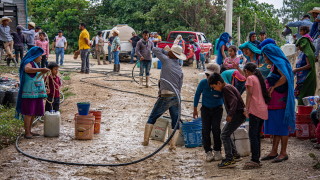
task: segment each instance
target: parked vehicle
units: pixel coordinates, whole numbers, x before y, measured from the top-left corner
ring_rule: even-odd
[[[186,31],[171,31],[168,35],[166,41],[162,41],[157,44],[158,47],[163,48],[167,45],[169,45],[170,48],[172,46],[174,41],[179,34],[181,35],[185,42],[185,48],[184,53],[186,54],[187,58],[187,59],[185,62],[186,65],[192,64],[193,60],[195,60],[195,56],[194,53],[195,51],[193,47],[190,43],[189,38],[191,36],[195,37],[194,38],[200,46],[200,47],[205,49],[203,50],[208,53],[207,54],[206,58],[208,63],[209,62],[211,54],[213,53],[213,48],[212,44],[208,41],[204,33],[200,32]]]
[[[134,29],[129,26],[125,24],[119,24],[112,29],[110,30],[103,30],[102,33],[103,33],[102,36],[104,39],[105,43],[104,48],[105,52],[107,55],[109,54],[108,49],[108,40],[112,35],[112,31],[114,30],[118,30],[120,33],[119,37],[120,39],[120,60],[122,60],[125,58],[129,57],[132,49],[132,45],[129,41],[132,36],[132,32],[135,32]]]

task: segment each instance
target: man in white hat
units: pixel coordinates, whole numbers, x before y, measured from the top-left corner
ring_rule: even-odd
[[[207,65],[206,69],[205,74],[207,78],[200,81],[197,88],[194,98],[194,105],[193,118],[198,118],[198,106],[201,94],[202,96],[201,116],[202,120],[202,133],[203,147],[206,154],[206,162],[217,161],[222,160],[221,150],[222,146],[222,142],[220,137],[221,135],[221,130],[220,125],[223,113],[223,97],[221,92],[213,90],[209,85],[208,80],[211,75],[215,73],[220,73],[220,65],[213,63]],[[212,150],[211,143],[211,132],[213,135],[214,141],[214,145]],[[214,149],[214,154],[212,153]]]
[[[8,67],[10,64],[11,60],[15,62],[15,65],[17,65],[17,61],[16,63],[15,60],[14,60],[12,52],[13,48],[13,39],[10,33],[10,30],[9,23],[13,21],[11,19],[7,17],[2,17],[0,21],[1,21],[0,30],[0,41],[2,41],[4,46],[4,48],[8,56],[7,61]]]
[[[35,46],[35,26],[36,26],[34,22],[29,22],[28,25],[28,29],[27,29],[20,25],[18,26],[23,30],[21,31],[25,36],[26,34],[26,43],[28,47],[28,50]]]
[[[114,70],[112,71],[116,72],[119,72],[120,70],[120,60],[119,56],[120,50],[120,41],[119,34],[120,34],[119,30],[116,30],[116,29],[112,31],[113,37],[114,37],[111,48],[111,52],[113,53],[114,61]]]
[[[180,65],[179,64],[179,59],[186,60],[186,56],[183,52],[183,48],[177,45],[173,45],[171,49],[167,46],[163,49],[157,47],[153,48],[153,52],[156,56],[161,62],[162,66],[160,78],[169,81],[167,82],[160,79],[159,86],[159,98],[155,104],[153,109],[145,126],[144,139],[142,145],[147,146],[149,143],[149,139],[153,126],[158,118],[164,113],[169,110],[172,121],[172,129],[169,131],[172,133],[174,128],[179,121],[178,119],[180,112],[179,106],[178,95],[180,97],[183,81],[183,73]],[[170,142],[169,150],[176,150],[176,143],[179,136],[179,130],[177,130]],[[171,85],[167,83],[170,81]]]

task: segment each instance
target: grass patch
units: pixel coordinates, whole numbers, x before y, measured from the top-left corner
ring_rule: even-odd
[[[9,67],[5,65],[0,65],[0,74],[5,73],[18,73],[18,68],[16,67]]]
[[[64,98],[67,99],[69,97],[77,95],[76,94],[72,92],[68,91],[66,92],[64,92]]]
[[[23,128],[23,121],[15,119],[14,117],[15,115],[15,109],[13,108],[7,108],[3,106],[0,105],[0,115],[1,113],[0,120],[0,149],[1,149],[15,142],[17,136],[23,131],[22,126]]]
[[[71,80],[70,76],[63,76],[63,80]]]

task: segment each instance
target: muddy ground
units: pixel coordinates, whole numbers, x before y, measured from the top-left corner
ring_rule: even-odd
[[[83,80],[89,82],[120,90],[143,93],[156,97],[158,88],[154,86],[150,88],[138,88],[138,85],[129,78],[110,74],[108,76],[103,73],[111,70],[113,65],[97,65],[96,60],[91,60],[93,70],[98,73],[83,74],[71,73],[71,80],[64,82],[64,87],[69,87],[70,91],[77,94],[66,99],[61,106],[62,117],[60,138],[46,138],[42,136],[30,140],[22,139],[20,145],[21,149],[27,153],[32,155],[55,160],[84,163],[95,163],[108,164],[129,162],[145,156],[151,153],[163,143],[151,140],[149,147],[144,147],[140,144],[143,138],[144,125],[151,111],[156,99],[122,92],[91,85],[80,81],[82,78],[97,77]],[[312,169],[313,161],[307,154],[311,152],[320,157],[320,151],[313,149],[310,141],[304,141],[291,137],[288,145],[289,160],[283,163],[275,164],[264,162],[261,169],[251,170],[242,170],[243,164],[250,159],[246,156],[243,161],[238,163],[237,167],[233,169],[217,169],[218,162],[204,162],[204,152],[201,147],[195,148],[178,147],[176,153],[169,152],[167,147],[150,159],[137,164],[121,167],[85,167],[61,165],[38,161],[25,157],[17,152],[14,144],[0,151],[0,179],[242,179],[320,179],[320,171]],[[94,140],[82,141],[74,140],[74,115],[77,111],[76,102],[91,101],[91,107],[102,109],[102,117],[101,133],[94,136]],[[183,67],[185,76],[182,94],[182,98],[186,100],[192,100],[197,84],[197,75],[199,71],[191,67]],[[79,71],[80,61],[72,60],[72,56],[67,55],[65,65],[60,70]],[[182,105],[182,114],[192,115],[193,104],[185,101]],[[262,155],[267,154],[271,147],[270,139],[262,139]],[[121,64],[121,74],[130,76],[133,65],[128,64]],[[43,124],[39,122],[33,129],[37,132],[43,134]],[[152,77],[159,78],[160,70],[151,69]],[[184,120],[191,120],[187,116]],[[126,80],[124,81],[111,81],[113,80]],[[12,78],[16,75],[8,75]]]

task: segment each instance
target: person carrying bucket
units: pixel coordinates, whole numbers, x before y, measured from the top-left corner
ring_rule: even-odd
[[[183,82],[183,73],[180,65],[179,64],[179,59],[184,60],[187,58],[183,52],[183,48],[177,45],[173,45],[171,49],[167,45],[164,49],[158,48],[153,48],[153,52],[156,56],[161,62],[162,66],[160,78],[169,81],[171,85],[164,81],[159,81],[159,96],[157,101],[155,104],[147,122],[145,126],[144,139],[142,145],[147,146],[149,143],[149,139],[153,126],[158,118],[164,113],[169,110],[172,121],[172,127],[171,134],[174,128],[178,122],[178,119],[180,111],[179,107],[179,103],[177,95],[180,96],[182,86]],[[177,130],[171,140],[169,150],[176,150],[176,143],[179,136],[179,130]],[[177,92],[178,94],[174,93]],[[173,85],[173,87],[170,86]]]
[[[223,113],[222,105],[223,105],[222,93],[214,90],[209,86],[208,82],[208,78],[214,73],[220,73],[220,65],[213,63],[207,66],[207,70],[205,71],[206,79],[201,80],[197,88],[194,98],[194,106],[193,117],[194,119],[198,118],[198,105],[201,94],[202,94],[202,104],[201,111],[202,127],[203,125],[202,132],[202,137],[203,145],[206,155],[206,162],[210,162],[214,160],[217,161],[222,160],[221,149],[222,143],[220,138],[221,132],[220,126]],[[211,132],[213,133],[214,143],[214,147],[212,150],[211,145],[211,140],[210,136]],[[212,151],[214,149],[214,157]]]
[[[45,51],[39,47],[32,47],[27,53],[21,62],[19,71],[20,85],[17,102],[16,109],[16,118],[19,118],[19,115],[22,114],[24,119],[24,123],[25,133],[24,137],[27,139],[32,139],[32,136],[38,136],[40,135],[32,132],[31,131],[32,124],[35,116],[44,116],[44,105],[43,98],[46,98],[47,96],[45,85],[41,75],[51,70],[44,68],[39,68],[37,63],[41,62],[43,52]]]

